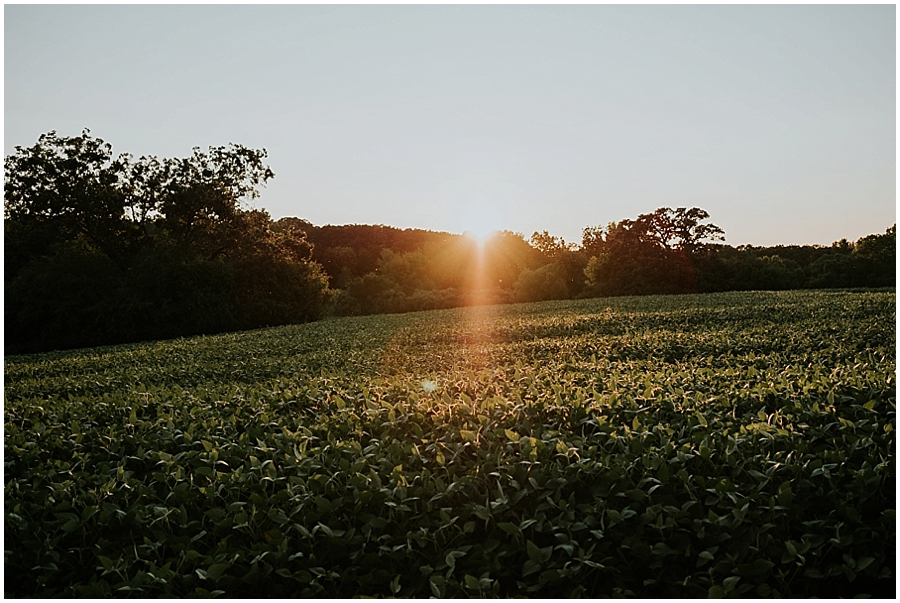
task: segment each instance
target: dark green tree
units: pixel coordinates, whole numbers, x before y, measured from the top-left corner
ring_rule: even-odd
[[[512,294],[512,300],[518,302],[529,302],[559,299],[565,299],[569,297],[569,292],[565,276],[559,263],[550,263],[533,270],[529,269],[522,270],[514,286]]]
[[[533,233],[530,240],[530,244],[541,253],[544,261],[553,266],[552,273],[556,277],[560,277],[565,285],[564,289],[566,293],[561,296],[558,290],[553,295],[554,300],[564,297],[574,297],[581,294],[584,284],[584,272],[588,259],[583,252],[579,250],[577,245],[566,243],[563,238],[550,235],[547,231]]]
[[[662,246],[671,250],[683,251],[690,255],[697,253],[709,242],[718,241],[724,241],[724,230],[712,223],[702,223],[709,218],[709,214],[704,210],[696,207],[689,209],[681,207],[674,210],[670,208],[660,208],[651,214],[639,216],[638,221],[645,221],[649,223],[647,230],[651,231]]]
[[[875,287],[887,287],[896,285],[896,225],[892,225],[884,234],[872,234],[857,240],[853,250],[853,255],[860,260],[865,280],[865,285]]]
[[[5,158],[4,211],[5,246],[7,278],[13,276],[33,259],[52,254],[55,249],[81,237],[119,266],[124,267],[130,257],[139,250],[146,241],[146,234],[136,221],[125,218],[132,202],[126,183],[129,166],[129,156],[113,158],[111,145],[89,135],[87,128],[78,137],[60,137],[54,132],[43,134],[35,145],[28,148],[16,147],[16,153]]]
[[[697,276],[693,263],[707,247],[708,242],[723,239],[724,231],[716,225],[703,223],[709,216],[707,212],[698,208],[672,210],[664,207],[649,214],[643,214],[632,220],[628,219],[602,227],[584,228],[582,248],[590,258],[585,269],[587,292],[594,295],[632,295],[691,292],[697,290]]]
[[[112,146],[84,130],[79,137],[60,137],[54,131],[41,136],[36,144],[6,157],[4,214],[6,347],[26,351],[216,332],[241,328],[306,321],[321,317],[330,299],[325,275],[311,259],[313,249],[304,232],[292,224],[275,229],[267,213],[249,207],[273,173],[264,162],[267,152],[233,144],[194,151],[186,158],[112,156]]]

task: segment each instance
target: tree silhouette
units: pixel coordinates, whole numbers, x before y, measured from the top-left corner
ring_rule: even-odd
[[[267,212],[249,207],[274,172],[264,163],[267,153],[235,144],[194,150],[187,158],[113,156],[112,146],[84,130],[79,137],[60,137],[54,131],[41,136],[36,144],[5,157],[4,216],[6,342],[14,347],[32,350],[185,335],[311,320],[322,316],[329,298],[327,279],[319,266],[311,261],[313,249],[304,231],[291,224],[275,229]]]

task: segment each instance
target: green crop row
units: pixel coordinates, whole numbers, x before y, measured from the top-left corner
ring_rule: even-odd
[[[5,359],[5,587],[7,596],[299,596],[510,597],[894,596],[895,585],[895,297],[894,293],[792,292],[567,301],[346,319],[235,334]]]

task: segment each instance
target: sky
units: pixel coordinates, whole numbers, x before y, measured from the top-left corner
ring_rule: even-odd
[[[701,207],[734,245],[823,244],[882,232],[896,222],[896,18],[894,5],[416,5],[192,5],[4,5],[4,154],[35,144],[43,132],[75,137],[84,129],[112,144],[114,153],[185,158],[193,149],[235,143],[266,150],[275,176],[254,203],[275,217],[296,216],[317,224],[377,224],[460,233],[506,229],[526,236],[540,230],[580,244],[582,228],[633,218],[661,207]]]

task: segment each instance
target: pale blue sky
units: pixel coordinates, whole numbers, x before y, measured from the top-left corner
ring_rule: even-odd
[[[276,176],[256,202],[275,217],[298,216],[316,224],[375,223],[462,233],[466,229],[503,228],[527,235],[538,229],[580,243],[581,228],[631,218],[663,206],[704,207],[732,244],[824,244],[883,231],[896,221],[896,30],[894,5],[604,6],[141,6],[5,5],[5,153],[34,144],[43,131],[75,136],[86,126],[118,152],[186,157],[193,147],[235,143],[266,148]]]

